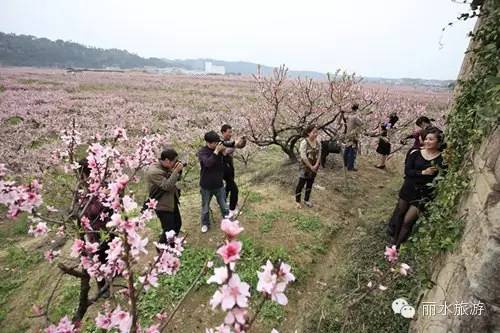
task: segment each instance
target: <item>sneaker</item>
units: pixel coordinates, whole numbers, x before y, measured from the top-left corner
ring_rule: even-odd
[[[300,202],[296,202],[296,207],[297,209],[301,209],[302,208],[302,204]]]
[[[347,171],[356,172],[359,170],[355,168],[351,169],[347,169],[349,170]]]
[[[237,216],[238,212],[238,209],[234,209],[236,210],[230,210],[228,216],[229,220],[230,219],[234,217]]]
[[[201,232],[204,233],[206,233],[208,230],[208,226],[207,225],[203,225],[201,228]]]
[[[307,201],[304,202],[305,206],[306,206],[310,208],[314,207],[313,206],[313,204],[311,202]]]

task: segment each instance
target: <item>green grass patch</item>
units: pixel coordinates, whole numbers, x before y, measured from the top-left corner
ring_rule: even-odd
[[[173,306],[179,301],[198,275],[203,267],[206,261],[212,258],[214,254],[211,250],[203,248],[188,248],[185,249],[181,258],[181,267],[178,273],[174,276],[163,276],[159,278],[159,284],[158,288],[151,288],[146,294],[141,297],[139,304],[140,315],[144,324],[150,324],[154,315],[166,308],[167,313],[172,310]],[[206,277],[198,282],[199,286],[206,284]]]
[[[58,141],[59,139],[59,135],[57,132],[53,131],[48,134],[49,135],[43,136],[41,137],[31,141],[30,146],[31,149],[38,149],[47,144],[53,143]]]
[[[42,259],[41,255],[36,252],[29,252],[19,247],[11,245],[6,251],[7,252],[0,263],[1,270],[0,271],[0,281],[3,281],[0,285],[0,326],[9,310],[7,304],[10,296],[14,294],[23,283],[30,277],[27,273],[33,266],[39,263]]]
[[[262,202],[264,198],[262,194],[258,192],[249,190],[245,193],[243,193],[242,197],[245,197],[247,201],[247,203],[253,204]]]
[[[13,116],[6,119],[5,118],[5,122],[7,125],[11,125],[14,126],[19,124],[23,122],[24,120],[25,119],[20,116]]]
[[[292,221],[295,228],[299,229],[298,230],[310,232],[315,231],[321,229],[322,225],[320,218],[316,216],[312,216],[300,214],[294,214],[291,218]]]
[[[51,319],[55,322],[57,322],[63,317],[67,315],[70,319],[78,305],[79,300],[80,290],[79,282],[77,279],[71,278],[70,283],[66,284],[59,293],[57,299],[56,306],[53,307],[50,312]]]
[[[9,241],[21,236],[26,236],[28,228],[28,216],[25,212],[15,219],[7,219],[2,223],[0,225],[0,248],[7,246],[11,246]],[[0,209],[0,216],[4,216],[7,210],[3,205]]]
[[[284,320],[285,314],[285,308],[277,303],[276,302],[266,301],[264,304],[262,309],[259,315],[259,321],[264,323],[270,332],[273,327],[279,327],[282,320]]]

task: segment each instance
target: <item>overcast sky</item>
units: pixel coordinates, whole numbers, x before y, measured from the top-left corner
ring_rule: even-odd
[[[408,77],[455,79],[468,43],[467,33],[472,29],[474,22],[461,22],[442,34],[441,28],[455,19],[458,14],[467,10],[467,6],[444,0],[308,0],[304,1],[258,0],[247,1],[233,0],[60,0],[0,0],[0,31],[73,41],[97,47],[126,49],[142,56],[176,59],[209,57],[224,60],[243,60],[274,66],[284,63],[293,70],[333,71],[338,68],[354,71],[361,75],[393,78]],[[444,45],[440,47],[440,39]]]

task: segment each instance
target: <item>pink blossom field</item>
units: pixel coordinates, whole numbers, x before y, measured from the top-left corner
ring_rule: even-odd
[[[270,124],[277,96],[282,112],[273,125],[294,127],[304,117],[303,108],[313,96],[307,117],[328,118],[334,112],[345,112],[355,101],[366,107],[361,115],[369,130],[375,130],[390,113],[397,112],[403,125],[397,139],[412,131],[414,120],[421,115],[431,116],[443,128],[451,93],[445,90],[357,83],[353,80],[308,82],[290,79],[280,91],[270,82],[255,77],[162,75],[139,72],[90,72],[68,73],[63,70],[0,67],[0,166],[1,199],[9,207],[0,219],[0,277],[7,287],[0,290],[0,332],[94,332],[98,329],[123,332],[158,332],[168,324],[167,332],[245,332],[276,332],[313,331],[316,324],[309,319],[317,318],[325,297],[336,297],[344,304],[357,281],[346,280],[350,261],[357,260],[358,240],[377,232],[392,209],[394,196],[401,182],[401,162],[398,158],[388,161],[388,170],[373,169],[374,137],[365,137],[357,175],[345,175],[338,156],[331,157],[333,167],[321,169],[312,196],[315,209],[297,210],[292,195],[297,176],[297,165],[289,164],[279,147],[267,144],[274,134]],[[234,221],[222,218],[214,208],[214,225],[205,235],[200,232],[200,199],[195,152],[203,143],[203,132],[219,129],[223,123],[231,123],[238,136],[245,134],[252,140],[235,164],[240,192],[241,215]],[[152,211],[157,203],[149,201],[147,210],[138,212],[145,194],[138,170],[155,160],[160,145],[172,145],[193,167],[181,195],[182,237],[169,235],[172,245],[155,244],[161,227]],[[99,245],[81,236],[81,228],[88,228],[89,221],[79,217],[76,224],[57,224],[65,215],[66,194],[77,193],[70,174],[76,169],[72,154],[77,150],[73,144],[92,141],[87,151],[92,171],[88,188],[115,211],[106,227],[118,235],[111,243],[106,264],[101,265],[94,255]],[[82,318],[70,319],[78,303],[79,284],[68,274],[59,273],[60,267],[76,267],[89,274],[91,291],[95,289],[94,277],[111,280],[114,295],[104,301],[97,296]],[[376,271],[365,287],[368,293],[390,292],[389,279],[406,278],[411,268],[399,262],[389,247],[384,255],[390,259],[386,272]],[[28,222],[23,212],[36,211],[35,207],[47,216],[38,215]],[[62,158],[67,164],[64,169],[53,168]],[[342,124],[332,123],[332,129],[340,132]],[[17,186],[12,179],[31,183]],[[83,205],[83,200],[73,200],[73,205]],[[326,290],[335,290],[337,295],[327,295]],[[12,221],[4,216],[21,217]]]

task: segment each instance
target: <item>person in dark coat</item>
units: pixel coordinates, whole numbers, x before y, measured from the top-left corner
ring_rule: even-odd
[[[385,169],[385,162],[391,151],[391,145],[390,140],[395,126],[399,118],[396,113],[390,115],[389,119],[381,124],[380,129],[380,133],[378,145],[376,151],[381,157],[380,163],[374,167],[381,169]]]
[[[198,158],[200,165],[200,192],[202,201],[201,214],[201,233],[207,232],[210,224],[210,203],[213,196],[215,196],[223,217],[228,216],[229,211],[225,201],[226,197],[223,181],[224,175],[224,154],[225,147],[221,141],[219,135],[213,131],[209,131],[204,136],[206,145],[198,151]]]
[[[225,189],[226,201],[229,197],[229,219],[238,214],[237,209],[239,190],[235,180],[235,173],[233,155],[236,149],[244,148],[246,144],[246,139],[244,136],[235,142],[233,139],[233,134],[232,127],[228,124],[224,124],[221,128],[223,143],[225,148],[223,153],[224,173]]]
[[[444,139],[442,131],[435,127],[430,127],[425,130],[423,134],[424,140],[422,148],[411,151],[405,162],[405,175],[404,182],[399,193],[399,198],[397,206],[392,216],[390,224],[393,231],[393,243],[398,249],[401,244],[407,240],[416,221],[425,209],[426,204],[432,200],[434,196],[434,181],[436,177],[445,167],[441,152],[444,145]]]

